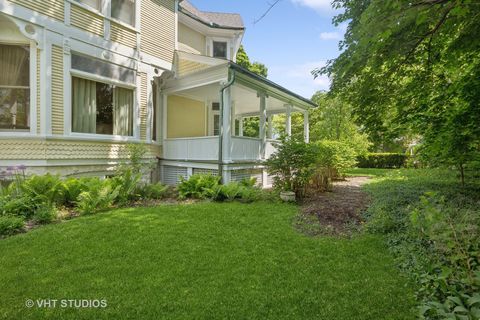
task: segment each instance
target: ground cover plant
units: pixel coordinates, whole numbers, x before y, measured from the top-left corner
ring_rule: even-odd
[[[472,182],[462,187],[455,172],[450,170],[430,169],[428,170],[393,170],[388,173],[380,170],[378,178],[364,187],[370,195],[372,202],[365,215],[367,232],[385,236],[389,249],[394,253],[398,266],[418,284],[417,299],[420,305],[418,316],[427,319],[463,319],[474,320],[480,317],[480,184]]]
[[[9,319],[165,319],[366,319],[412,319],[414,315],[413,290],[406,279],[396,272],[392,259],[379,237],[369,235],[346,239],[308,237],[292,229],[292,221],[298,210],[297,206],[281,203],[256,202],[247,204],[236,202],[204,202],[191,204],[169,205],[146,208],[119,209],[101,214],[80,217],[60,224],[53,224],[0,241],[0,284],[0,318]],[[25,308],[26,299],[49,299],[104,299],[108,303],[106,308]]]

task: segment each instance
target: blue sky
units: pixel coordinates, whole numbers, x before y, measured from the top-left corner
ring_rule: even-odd
[[[312,96],[317,90],[328,90],[329,80],[325,77],[321,77],[314,80],[310,73],[313,68],[324,66],[327,60],[337,57],[339,53],[338,44],[344,33],[344,27],[336,27],[330,22],[335,14],[330,5],[330,0],[281,0],[263,20],[254,25],[254,21],[260,17],[269,6],[267,0],[190,0],[199,10],[240,13],[247,28],[243,43],[251,61],[258,61],[263,63],[269,68],[269,79],[308,98]]]

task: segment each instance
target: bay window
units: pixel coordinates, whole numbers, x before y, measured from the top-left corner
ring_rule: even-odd
[[[28,46],[0,44],[0,130],[13,131],[28,131],[30,127],[30,54]]]
[[[135,0],[111,0],[111,17],[132,26],[135,26]]]

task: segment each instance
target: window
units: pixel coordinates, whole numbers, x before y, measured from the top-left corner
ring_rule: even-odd
[[[214,41],[213,44],[213,57],[222,58],[227,58],[227,42],[220,42]]]
[[[133,26],[135,25],[135,0],[111,0],[111,17],[130,25]]]
[[[100,4],[100,0],[75,0],[75,1],[93,8],[99,11],[101,10]]]
[[[212,134],[215,136],[219,136],[220,134],[220,104],[218,103],[212,103],[212,116],[213,130]]]
[[[133,136],[133,100],[134,94],[133,90],[112,85],[74,77],[72,79],[72,131],[79,133],[101,134],[110,135]]]
[[[10,45],[0,44],[0,129],[9,131],[18,130],[28,131],[30,128],[30,89],[29,84],[30,70],[30,62],[29,47],[16,45]]]

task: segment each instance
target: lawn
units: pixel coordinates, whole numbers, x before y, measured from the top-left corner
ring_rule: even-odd
[[[231,203],[225,204],[202,203],[187,205],[166,205],[153,208],[131,208],[82,217],[62,223],[45,226],[27,233],[0,240],[0,302],[0,319],[37,319],[46,317],[57,319],[312,319],[412,319],[415,313],[413,291],[407,280],[397,273],[392,259],[380,238],[364,235],[352,239],[310,238],[295,231],[292,227],[292,219],[299,209],[293,205],[264,203],[249,204]],[[107,308],[25,308],[25,299],[106,299]]]

